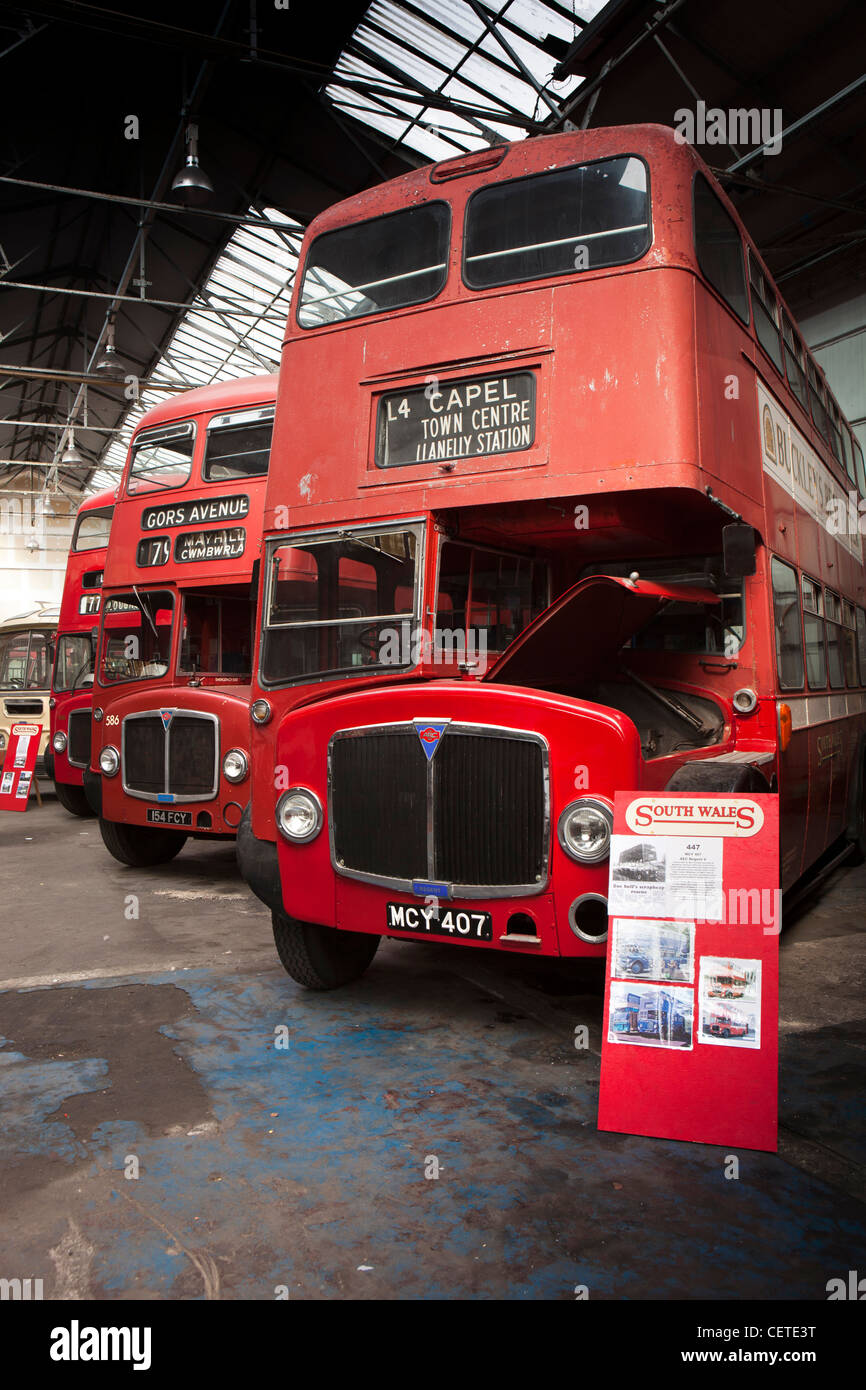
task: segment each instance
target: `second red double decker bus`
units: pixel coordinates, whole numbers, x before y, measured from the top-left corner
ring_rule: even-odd
[[[262,375],[189,391],[148,411],[135,430],[117,502],[105,570],[102,619],[93,698],[93,749],[84,787],[98,813],[103,840],[114,857],[127,864],[150,866],[176,856],[188,836],[234,838],[249,792],[249,697],[262,514],[273,424],[276,378]]]
[[[242,873],[272,910],[276,944],[285,969],[306,986],[329,989],[361,973],[383,936],[445,939],[465,948],[557,956],[604,953],[613,798],[617,789],[779,793],[782,883],[787,889],[836,843],[866,849],[866,590],[856,502],[866,494],[860,449],[735,211],[696,152],[660,126],[581,131],[494,148],[422,169],[328,209],[307,230],[280,368],[293,393],[280,398],[265,519],[258,660],[253,689],[253,799],[237,845]]]
[[[70,813],[83,818],[94,814],[84,791],[83,776],[90,763],[92,684],[101,605],[101,590],[115,500],[115,489],[95,493],[81,504],[76,519],[67,563],[56,642],[50,701],[50,752],[46,752],[46,770],[53,779],[59,803]]]

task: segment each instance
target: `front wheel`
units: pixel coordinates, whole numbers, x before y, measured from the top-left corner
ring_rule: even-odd
[[[55,791],[58,800],[65,810],[76,817],[85,818],[92,818],[94,813],[88,802],[82,787],[55,782]]]
[[[379,935],[346,931],[296,920],[282,913],[272,912],[272,921],[275,943],[279,958],[286,972],[297,982],[310,990],[323,991],[340,987],[360,977],[372,961],[380,942]]]
[[[99,826],[105,846],[119,862],[135,867],[148,867],[167,862],[175,857],[183,847],[187,837],[180,832],[158,830],[108,821],[100,817]]]

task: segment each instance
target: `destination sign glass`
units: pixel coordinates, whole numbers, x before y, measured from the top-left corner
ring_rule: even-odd
[[[175,560],[179,563],[189,563],[210,560],[236,559],[243,555],[245,547],[245,528],[239,526],[217,530],[206,530],[179,534],[175,541]]]
[[[432,379],[427,385],[382,396],[378,409],[376,455],[377,467],[388,468],[430,462],[456,461],[529,449],[535,441],[536,394],[534,373],[524,371],[503,375],[438,382]]]
[[[156,536],[144,538],[137,545],[136,562],[139,567],[152,567],[164,565],[168,562],[171,552],[171,541],[169,536]]]
[[[173,504],[151,506],[142,512],[141,525],[144,532],[184,525],[203,525],[210,523],[240,520],[247,516],[249,509],[249,498],[247,494],[181,501]]]

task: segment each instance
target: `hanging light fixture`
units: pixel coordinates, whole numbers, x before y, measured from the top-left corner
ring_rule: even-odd
[[[114,314],[109,319],[107,330],[106,342],[93,369],[95,373],[107,378],[123,377],[125,373],[125,367],[116,350],[115,343],[115,325]]]
[[[212,182],[199,165],[198,152],[198,125],[191,122],[187,127],[186,134],[187,153],[184,166],[175,177],[171,186],[171,191],[178,194],[183,200],[191,205],[197,205],[206,202],[214,190]]]
[[[60,459],[60,463],[65,467],[78,467],[87,466],[87,460],[77,447],[75,443],[74,428],[70,426],[66,447]]]

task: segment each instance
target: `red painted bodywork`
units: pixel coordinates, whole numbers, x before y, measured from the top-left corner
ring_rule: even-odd
[[[101,631],[93,702],[102,709],[102,720],[93,722],[92,771],[99,774],[99,754],[107,743],[119,748],[122,722],[127,715],[166,708],[179,708],[215,714],[219,721],[219,783],[216,797],[184,802],[180,809],[193,812],[192,828],[199,833],[233,835],[250,795],[250,778],[237,785],[226,781],[221,767],[223,756],[231,747],[249,751],[249,679],[203,675],[197,685],[191,675],[178,673],[181,632],[181,603],[185,590],[205,586],[215,594],[227,586],[250,585],[260,553],[266,477],[204,482],[201,472],[208,420],[229,412],[274,404],[277,380],[273,375],[231,381],[186,392],[158,405],[143,416],[131,441],[130,452],[142,430],[191,419],[197,425],[196,439],[189,479],[182,487],[128,493],[129,458],[119,492],[105,569],[104,599],[132,588],[170,590],[175,597],[175,621],[167,675],[116,684],[101,683],[99,672],[103,635]],[[249,496],[249,510],[242,522],[247,532],[242,557],[177,563],[173,557],[159,568],[142,568],[136,564],[137,543],[143,538],[142,515],[150,506],[174,507],[178,504],[243,493]],[[102,815],[106,820],[144,826],[148,809],[157,804],[125,793],[120,774],[102,778]],[[212,817],[210,826],[196,824],[200,811]],[[174,536],[183,527],[164,527]]]
[[[91,632],[99,626],[100,617],[99,610],[81,614],[82,602],[101,596],[101,587],[83,587],[84,577],[104,570],[108,547],[98,547],[93,549],[69,552],[62,596],[55,649],[55,668],[52,678],[49,746],[52,750],[54,761],[54,781],[70,786],[82,787],[84,767],[68,762],[68,747],[61,754],[52,748],[55,731],[67,732],[69,717],[73,711],[92,708],[92,689],[88,687],[75,691],[62,691],[55,688],[59,642],[63,634]],[[114,505],[117,490],[108,488],[84,500],[78,511],[77,522],[89,512],[104,510]]]
[[[427,520],[424,619],[432,628],[439,532],[451,531],[468,541],[550,556],[556,594],[573,583],[584,566],[637,556],[709,555],[721,550],[721,529],[731,518],[706,497],[708,489],[756,530],[758,570],[745,582],[745,638],[735,659],[646,650],[630,653],[642,678],[713,700],[724,719],[721,741],[701,749],[644,760],[632,722],[622,714],[574,699],[499,685],[496,666],[482,686],[470,678],[443,682],[441,667],[419,665],[413,672],[270,686],[255,672],[252,698],[266,697],[274,710],[268,725],[253,729],[253,830],[260,840],[277,841],[285,909],[292,917],[351,929],[382,932],[389,890],[345,879],[330,866],[325,751],[335,729],[404,718],[472,716],[546,733],[556,774],[551,819],[579,793],[611,799],[618,788],[663,788],[681,763],[723,754],[762,755],[767,784],[780,790],[783,883],[789,886],[844,828],[851,770],[866,730],[866,695],[848,699],[847,715],[830,724],[836,755],[823,767],[813,727],[797,729],[786,755],[778,748],[776,667],[769,559],[775,552],[862,606],[866,595],[863,566],[762,468],[757,388],[760,381],[844,488],[846,475],[754,336],[701,275],[692,238],[692,187],[698,172],[715,182],[698,154],[661,126],[625,126],[529,140],[506,147],[497,166],[438,183],[427,167],[338,204],[314,220],[301,253],[322,233],[427,201],[446,199],[453,209],[448,281],[432,302],[305,330],[297,324],[300,271],[284,342],[264,538],[366,522],[419,518]],[[629,264],[475,291],[461,281],[461,233],[467,201],[481,187],[559,166],[620,154],[637,154],[649,165],[653,242],[643,258]],[[537,376],[537,426],[533,444],[523,452],[381,469],[375,463],[376,406],[383,393],[423,386],[431,377],[466,380],[520,367]],[[563,856],[553,834],[551,888],[535,903],[541,947],[507,946],[555,954],[602,953],[570,935],[562,907],[578,891],[605,891],[608,866],[581,869]],[[276,833],[274,769],[286,764],[291,783],[316,790],[326,811],[323,832],[308,846],[290,846]],[[576,650],[594,651],[604,628],[587,610],[572,634]],[[731,698],[743,686],[757,693],[755,712],[738,715]],[[485,903],[499,921],[532,901]],[[755,248],[722,190],[715,189],[754,256]],[[574,763],[589,764],[589,784],[574,791]],[[576,528],[577,506],[588,507],[589,526]]]

